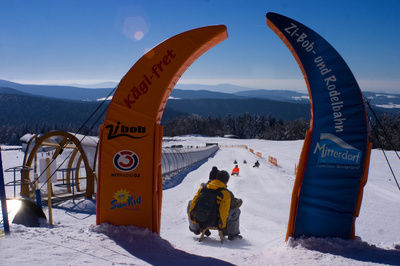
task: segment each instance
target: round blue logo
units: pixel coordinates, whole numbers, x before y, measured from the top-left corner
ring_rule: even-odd
[[[117,153],[116,153],[113,159],[114,166],[119,170],[124,172],[128,172],[133,170],[136,169],[139,163],[139,158],[136,153],[133,152],[129,150],[124,150]]]

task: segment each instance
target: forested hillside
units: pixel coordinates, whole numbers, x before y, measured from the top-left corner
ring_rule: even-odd
[[[51,98],[23,95],[0,94],[0,143],[5,144],[20,144],[19,138],[26,133],[44,133],[55,129],[59,130],[74,131],[78,130],[85,120],[96,107],[98,103],[94,102],[85,102],[61,100]],[[96,129],[88,130],[88,134],[97,134]]]
[[[167,107],[186,113],[199,115],[203,117],[210,116],[214,118],[219,117],[224,117],[227,115],[237,116],[246,113],[263,116],[266,117],[270,115],[278,119],[281,119],[286,121],[299,119],[303,118],[308,119],[310,118],[310,105],[305,103],[298,103],[282,102],[265,99],[251,98],[245,98],[241,99],[188,99],[180,100],[170,99],[167,103]]]
[[[98,135],[99,125],[103,123],[108,102],[95,102],[64,100],[30,95],[0,94],[0,144],[5,144],[16,145],[20,144],[19,138],[27,133],[45,133],[51,130],[62,130],[72,132],[76,132],[80,129],[79,134]],[[185,116],[186,114],[175,110],[167,109],[164,113],[163,119],[169,120],[176,117]],[[99,110],[91,117],[92,113],[100,106]]]
[[[171,136],[191,134],[199,134],[209,136],[215,136],[234,135],[242,139],[251,138],[275,140],[286,140],[303,139],[306,131],[309,127],[309,106],[305,104],[286,103],[255,99],[196,99],[192,100],[169,100],[163,115],[162,121],[165,136]],[[61,130],[73,132],[97,136],[99,125],[103,122],[108,102],[94,102],[63,100],[25,94],[7,94],[8,91],[4,90],[4,94],[0,93],[0,144],[20,145],[19,138],[27,133],[45,133],[52,130]],[[371,139],[376,147],[381,147],[400,150],[400,114],[385,113],[380,110],[376,110],[379,117],[379,124],[372,116]],[[99,110],[91,117],[92,113],[100,106]],[[373,115],[369,111],[369,116]]]
[[[251,115],[248,113],[236,116],[229,115],[222,118],[220,117],[213,118],[209,116],[207,117],[202,117],[198,115],[193,115],[186,117],[175,119],[165,124],[164,129],[164,136],[172,136],[192,134],[198,134],[208,136],[216,136],[233,135],[242,139],[258,139],[281,140],[294,140],[304,138],[305,132],[309,127],[309,120],[302,119],[287,121],[279,120],[271,116]]]

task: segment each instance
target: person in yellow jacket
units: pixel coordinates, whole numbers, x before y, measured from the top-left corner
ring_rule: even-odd
[[[215,215],[218,217],[214,217],[218,224],[218,228],[223,231],[224,235],[228,235],[228,239],[232,240],[237,238],[241,238],[239,228],[240,205],[242,204],[242,200],[234,198],[233,193],[227,189],[227,185],[230,176],[228,172],[222,170],[218,172],[215,179],[212,179],[210,174],[210,181],[206,184],[203,183],[190,203],[189,201],[188,211],[189,221],[189,230],[196,234],[200,234],[201,229],[203,229],[195,220],[195,215],[194,210],[197,202],[201,194],[206,190],[218,191],[217,201],[218,211]],[[210,231],[206,231],[206,236],[210,235]],[[207,226],[215,226],[210,224]]]

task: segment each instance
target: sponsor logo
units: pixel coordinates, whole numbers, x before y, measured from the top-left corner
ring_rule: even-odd
[[[140,195],[133,195],[128,191],[124,189],[120,189],[115,192],[112,200],[110,203],[111,207],[109,208],[112,210],[117,209],[121,209],[136,210],[140,208],[142,196]]]
[[[140,177],[140,173],[112,173],[111,176],[114,177],[131,177],[138,178]]]
[[[139,164],[139,158],[136,153],[133,152],[129,150],[124,150],[117,152],[114,156],[113,161],[115,168],[123,172],[129,172],[135,169],[136,169]]]
[[[345,165],[349,165],[356,166],[360,164],[361,160],[361,156],[362,152],[354,147],[348,144],[338,137],[332,134],[326,133],[320,133],[320,141],[316,145],[313,152],[314,154],[318,154],[318,164],[328,164]]]
[[[143,126],[128,126],[124,125],[119,122],[118,121],[116,125],[110,124],[105,126],[108,130],[107,140],[108,139],[112,139],[123,136],[135,139],[138,139],[143,138],[147,136],[146,132],[146,128]]]

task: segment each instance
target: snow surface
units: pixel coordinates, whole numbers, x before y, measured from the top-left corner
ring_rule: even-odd
[[[31,228],[11,223],[11,234],[0,239],[0,265],[230,265],[374,265],[381,264],[400,265],[400,193],[380,150],[372,150],[369,179],[365,188],[360,214],[356,222],[356,233],[358,237],[354,240],[345,240],[337,238],[313,238],[284,241],[288,219],[290,201],[294,177],[294,170],[304,141],[283,141],[249,140],[185,136],[181,137],[167,138],[172,144],[199,145],[210,142],[228,145],[245,145],[257,152],[261,152],[264,158],[271,156],[277,158],[279,167],[272,166],[266,159],[260,160],[260,168],[251,167],[258,158],[246,149],[238,147],[223,147],[203,164],[195,167],[186,172],[182,182],[173,187],[163,191],[162,219],[160,236],[147,230],[133,226],[116,226],[108,224],[95,225],[95,202],[87,200],[66,201],[61,208],[53,209],[54,226],[45,225],[37,228]],[[231,177],[227,187],[239,198],[244,200],[241,208],[240,229],[244,239],[232,241],[226,240],[222,245],[215,230],[202,242],[198,242],[198,237],[189,231],[186,211],[187,203],[194,195],[201,183],[207,181],[212,165],[230,172],[236,159],[240,168],[240,176]],[[2,151],[3,169],[21,165],[23,154],[16,150]],[[393,151],[386,152],[395,173],[400,173],[400,165],[398,159]],[[13,173],[5,173],[6,182],[13,180]],[[13,197],[13,187],[7,187],[8,198]],[[249,163],[243,164],[244,158]]]
[[[379,104],[375,105],[375,106],[383,108],[390,108],[388,109],[396,108],[400,108],[400,104],[396,104],[390,103],[388,104]]]

